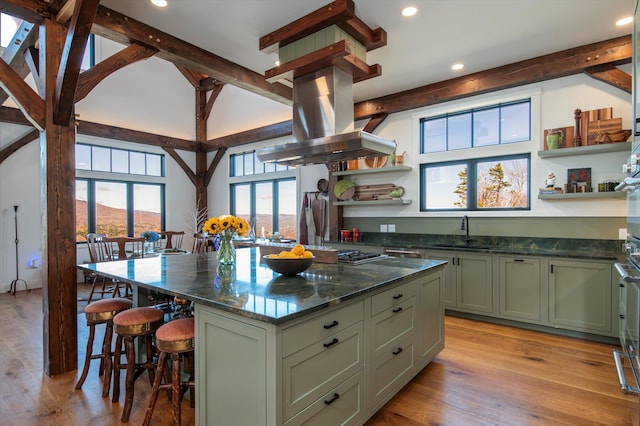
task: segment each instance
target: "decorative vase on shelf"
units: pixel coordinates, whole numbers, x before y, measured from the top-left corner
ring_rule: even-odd
[[[219,234],[220,238],[220,245],[217,252],[218,265],[235,265],[236,261],[236,251],[232,239],[234,233],[229,230],[225,230]]]
[[[547,145],[550,150],[552,150],[560,148],[560,146],[563,140],[563,134],[562,130],[558,129],[554,129],[549,131],[546,138],[547,140]]]

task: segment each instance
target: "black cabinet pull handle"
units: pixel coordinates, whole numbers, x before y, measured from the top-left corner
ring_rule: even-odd
[[[619,287],[624,288],[625,288],[625,284],[623,283],[619,283]]]
[[[524,262],[524,259],[514,259],[514,262]]]
[[[625,315],[621,314],[619,316],[620,319],[625,319]]]
[[[403,350],[402,348],[398,348],[397,350],[392,352],[393,355],[397,355],[400,354]]]
[[[393,313],[397,313],[402,311],[403,309],[402,307],[398,307],[398,308],[392,310]]]
[[[550,273],[553,274],[554,272],[554,266],[552,263],[550,266]]]
[[[323,402],[327,405],[333,404],[332,403],[337,400],[340,396],[338,393],[334,393],[333,397],[330,399]]]
[[[397,300],[398,299],[402,298],[403,296],[403,294],[401,293],[398,294],[393,296],[393,299]]]
[[[339,322],[335,320],[330,324],[322,326],[326,329],[329,329],[334,327],[340,324],[339,323]]]
[[[336,338],[334,338],[331,342],[322,344],[326,348],[327,348],[339,342],[340,341]]]

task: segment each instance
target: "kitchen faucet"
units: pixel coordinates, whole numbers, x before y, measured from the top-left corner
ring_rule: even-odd
[[[465,230],[465,246],[469,246],[471,239],[470,241],[469,232],[469,217],[465,214],[462,218],[461,226],[460,230]]]

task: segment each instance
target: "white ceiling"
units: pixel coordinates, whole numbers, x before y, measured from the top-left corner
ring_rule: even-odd
[[[631,26],[615,27],[615,21],[632,13],[634,0],[355,0],[357,16],[372,28],[382,27],[388,34],[387,46],[369,52],[367,58],[369,64],[379,63],[382,67],[382,76],[354,85],[354,101],[361,101],[554,52],[631,33]],[[101,4],[106,6],[259,73],[273,67],[274,56],[259,52],[259,37],[289,23],[330,2],[326,0],[170,0],[167,8],[157,8],[147,0],[103,0]],[[411,4],[419,8],[418,14],[412,18],[402,18],[400,8]],[[462,71],[454,72],[449,69],[452,64],[461,61],[466,65]]]

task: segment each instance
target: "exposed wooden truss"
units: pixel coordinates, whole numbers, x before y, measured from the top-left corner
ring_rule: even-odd
[[[613,39],[569,49],[472,74],[366,101],[357,103],[354,108],[354,115],[356,120],[368,118],[380,113],[390,114],[472,96],[582,73],[587,73],[590,68],[607,64],[613,66],[631,62],[632,44],[631,35]],[[624,91],[623,86],[616,86]],[[614,80],[609,82],[616,84]]]
[[[585,73],[629,93],[630,87],[630,76],[614,66],[631,61],[631,35],[566,50],[477,73],[354,104],[354,119],[360,120],[422,107],[465,97],[580,73]],[[156,56],[171,61],[193,85],[198,84],[203,87],[216,86],[218,94],[222,83],[233,84],[283,102],[290,103],[291,89],[283,85],[266,83],[264,77],[111,10],[99,6],[92,31],[102,36],[125,44],[136,43],[140,46],[149,46],[149,40],[158,39],[151,50],[158,52]],[[194,145],[194,151],[203,150],[208,151],[289,135],[291,123],[287,121],[201,142],[202,146]],[[42,19],[41,13],[56,5],[36,0],[0,0],[0,9],[26,19]],[[290,42],[285,33],[274,33],[272,38],[265,36],[261,46],[266,49],[280,42]],[[131,134],[136,132],[118,128],[98,130],[99,124],[92,123],[93,132],[102,134],[106,138],[110,134]],[[386,35],[376,30],[370,30],[368,43],[374,48],[377,44],[386,42]],[[86,96],[90,78],[80,74],[77,96]],[[340,0],[335,2],[348,15],[350,0]],[[167,146],[167,137],[157,135],[157,146]],[[206,107],[209,112],[217,95],[213,92]],[[365,32],[356,21],[349,21],[360,33]],[[375,118],[376,127],[381,123],[380,118]],[[154,144],[147,136],[146,143]],[[168,49],[179,53],[166,53]],[[58,2],[58,9],[65,3]]]

